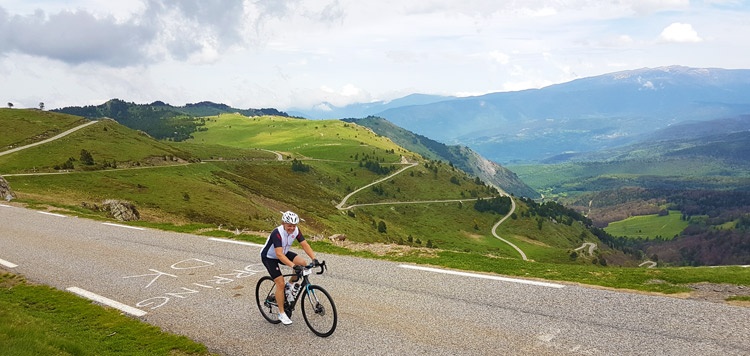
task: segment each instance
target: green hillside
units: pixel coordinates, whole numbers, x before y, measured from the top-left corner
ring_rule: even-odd
[[[605,229],[608,233],[614,236],[625,236],[635,238],[658,238],[656,237],[670,238],[675,237],[687,227],[689,223],[681,218],[681,214],[676,211],[670,211],[668,215],[659,214],[636,216],[628,218],[624,220],[611,223]]]
[[[22,202],[38,205],[51,205],[88,216],[105,218],[105,213],[92,208],[108,198],[134,202],[141,216],[140,225],[167,224],[205,230],[268,231],[277,225],[279,211],[290,209],[299,212],[305,220],[305,230],[309,235],[325,237],[337,233],[347,234],[350,241],[392,243],[519,258],[517,252],[491,235],[491,228],[501,215],[490,211],[480,212],[473,208],[476,199],[497,196],[497,191],[449,164],[428,160],[359,125],[336,120],[314,121],[274,116],[247,117],[235,113],[203,118],[204,126],[192,139],[181,142],[158,141],[143,133],[129,129],[112,120],[102,120],[58,140],[0,157],[0,170]],[[575,241],[553,242],[547,227],[525,231],[520,227],[508,238],[515,243],[548,246],[531,259],[569,262],[567,255],[580,236],[596,239],[581,226],[560,226],[564,233],[576,237]],[[340,210],[335,207],[348,194],[377,180],[383,181],[356,193],[343,205],[382,204]],[[524,218],[510,220],[502,227],[525,226]],[[93,162],[83,163],[83,150],[90,154]],[[51,115],[35,111],[25,111],[28,116]],[[406,167],[403,173],[390,177],[395,172]]]
[[[145,131],[157,139],[166,139],[176,141],[182,141],[191,137],[192,133],[198,130],[203,124],[199,118],[204,116],[219,115],[225,113],[237,113],[247,116],[259,116],[266,115],[287,116],[286,114],[275,109],[240,109],[232,108],[224,104],[219,104],[206,101],[194,104],[177,107],[158,101],[148,104],[138,104],[117,99],[112,99],[100,105],[92,105],[81,107],[75,106],[52,110],[56,112],[79,116],[90,119],[111,118],[132,129]]]
[[[46,139],[54,136],[66,130],[87,122],[86,120],[80,117],[69,115],[63,115],[40,111],[30,115],[28,110],[15,110],[7,108],[0,108],[0,123],[3,123],[2,135],[0,135],[0,152],[10,149]]]

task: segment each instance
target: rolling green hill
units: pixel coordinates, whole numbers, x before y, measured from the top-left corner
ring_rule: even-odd
[[[130,128],[144,131],[158,139],[167,139],[175,141],[180,141],[190,138],[192,133],[199,129],[203,122],[198,117],[216,115],[227,113],[237,113],[247,116],[254,116],[269,115],[286,116],[288,115],[275,109],[240,109],[232,108],[224,104],[219,104],[206,101],[194,104],[190,104],[180,107],[176,107],[159,101],[149,104],[137,104],[117,99],[113,99],[96,106],[91,105],[82,107],[73,106],[52,110],[56,112],[79,116],[90,119],[111,118]]]
[[[0,108],[0,120],[3,124],[2,135],[0,135],[0,152],[10,149],[46,139],[61,133],[66,130],[87,122],[86,120],[80,117],[69,115],[63,115],[40,111],[34,115],[29,115],[28,110],[16,110],[5,108]]]
[[[491,235],[491,229],[502,215],[489,211],[481,212],[473,208],[476,199],[497,196],[496,190],[447,163],[425,159],[360,125],[336,120],[314,121],[275,116],[246,117],[237,113],[201,118],[204,126],[189,140],[178,142],[158,140],[109,120],[102,120],[58,140],[0,157],[0,170],[23,204],[47,205],[95,218],[105,218],[105,212],[93,208],[108,198],[132,201],[140,211],[141,225],[179,226],[190,231],[268,231],[277,225],[279,210],[295,210],[305,219],[304,228],[309,236],[325,237],[337,233],[347,234],[349,240],[362,243],[395,243],[518,259],[518,252]],[[565,225],[548,220],[539,228],[532,216],[508,219],[501,229],[512,233],[509,240],[532,249],[530,259],[571,263],[567,253],[583,240],[597,241],[595,237],[581,224]],[[382,181],[353,195],[343,206],[361,205],[340,211],[336,206],[348,194],[378,180]],[[29,118],[61,115],[29,110],[22,113]],[[94,161],[85,165],[82,154],[85,149]],[[526,204],[518,201],[519,211],[526,209]],[[67,162],[73,166],[63,169],[59,166]],[[406,167],[402,174],[389,176]]]

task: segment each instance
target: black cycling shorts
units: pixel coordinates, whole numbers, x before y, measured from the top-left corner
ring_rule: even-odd
[[[272,279],[275,279],[283,274],[280,269],[280,259],[273,259],[263,256],[262,261]],[[293,262],[297,254],[291,251],[288,251],[285,256]]]

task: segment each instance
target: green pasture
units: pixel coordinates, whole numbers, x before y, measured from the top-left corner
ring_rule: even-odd
[[[689,222],[682,220],[682,214],[678,211],[670,211],[669,215],[661,216],[655,215],[635,216],[619,221],[610,223],[604,230],[613,236],[621,236],[642,239],[659,237],[670,239],[677,235],[689,225]]]
[[[103,120],[57,140],[45,144],[32,147],[16,152],[10,155],[0,156],[0,172],[5,173],[54,172],[55,165],[61,165],[71,158],[75,160],[74,169],[94,169],[101,166],[104,162],[114,162],[119,166],[128,166],[144,164],[173,164],[175,159],[188,160],[192,158],[191,154],[165,142],[157,141],[145,134],[131,130],[110,120]],[[80,162],[81,150],[88,150],[94,159],[96,165],[89,167],[85,166]]]
[[[247,192],[232,181],[215,174],[221,171],[212,163],[177,166],[152,167],[139,169],[94,171],[52,175],[14,176],[6,177],[21,201],[53,202],[61,206],[79,207],[82,202],[101,205],[104,200],[115,199],[130,201],[137,205],[144,221],[182,223],[195,222],[219,225],[254,228],[269,228],[264,219],[276,215],[261,204],[253,203],[251,193]]]
[[[206,118],[205,131],[196,132],[192,141],[198,143],[207,142],[242,148],[250,148],[261,147],[267,149],[280,151],[294,156],[333,160],[349,161],[363,159],[367,156],[379,159],[389,163],[400,161],[401,155],[407,152],[386,138],[375,135],[369,130],[357,125],[336,120],[319,120],[315,121],[273,116],[250,117],[234,114],[225,114]]]
[[[362,127],[337,121],[314,121],[273,117],[248,118],[238,115],[223,115],[207,120],[207,131],[198,132],[195,139],[177,143],[158,141],[106,119],[58,141],[11,155],[0,160],[0,171],[9,172],[49,171],[51,165],[61,163],[68,156],[76,157],[82,148],[91,151],[96,161],[112,160],[127,168],[90,170],[50,175],[7,176],[20,200],[33,204],[48,204],[86,216],[104,218],[104,212],[86,210],[81,203],[92,206],[110,198],[134,202],[143,216],[135,225],[184,226],[219,226],[253,230],[266,230],[275,226],[277,211],[293,208],[306,218],[309,233],[323,234],[346,233],[355,242],[395,242],[413,240],[412,244],[425,246],[428,240],[440,248],[519,258],[517,252],[491,235],[491,228],[500,216],[489,213],[479,213],[473,209],[474,201],[424,204],[405,204],[355,208],[350,212],[337,211],[334,207],[344,196],[357,189],[388,175],[375,173],[362,166],[362,160],[374,159],[394,172],[405,165],[385,163],[398,161],[402,149]],[[494,192],[447,164],[421,161],[419,165],[355,194],[346,205],[378,202],[468,199],[493,196]],[[552,245],[530,243],[528,248],[536,252],[530,258],[564,260],[565,250]],[[546,235],[555,236],[551,227],[545,226],[541,231],[521,234],[511,231],[509,241],[520,235],[516,243],[522,245]],[[285,157],[299,157],[309,171],[293,172],[289,160],[279,161],[269,149],[283,152]],[[379,221],[388,221],[388,231],[384,233],[378,231]],[[309,153],[322,154],[326,159],[310,157]],[[338,143],[353,145],[356,149],[347,149]],[[314,137],[319,144],[311,145]]]
[[[2,135],[0,135],[0,152],[17,147],[40,141],[54,136],[67,130],[86,123],[88,120],[80,117],[53,113],[32,109],[18,109],[0,108],[0,126],[2,129]]]

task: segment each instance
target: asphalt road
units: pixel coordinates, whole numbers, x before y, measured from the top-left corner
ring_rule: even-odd
[[[328,273],[311,279],[331,292],[339,311],[339,325],[330,338],[319,338],[309,331],[297,309],[292,326],[272,325],[261,318],[254,301],[254,285],[265,272],[258,257],[260,246],[234,243],[225,240],[146,229],[136,229],[68,216],[52,215],[0,204],[0,267],[62,290],[87,291],[120,303],[119,307],[133,317],[201,342],[221,355],[276,355],[291,353],[337,355],[352,354],[379,355],[406,354],[457,355],[750,355],[750,309],[707,302],[604,290],[552,282],[533,284],[538,281],[492,278],[501,276],[448,274],[395,263],[321,254],[329,266]]]

